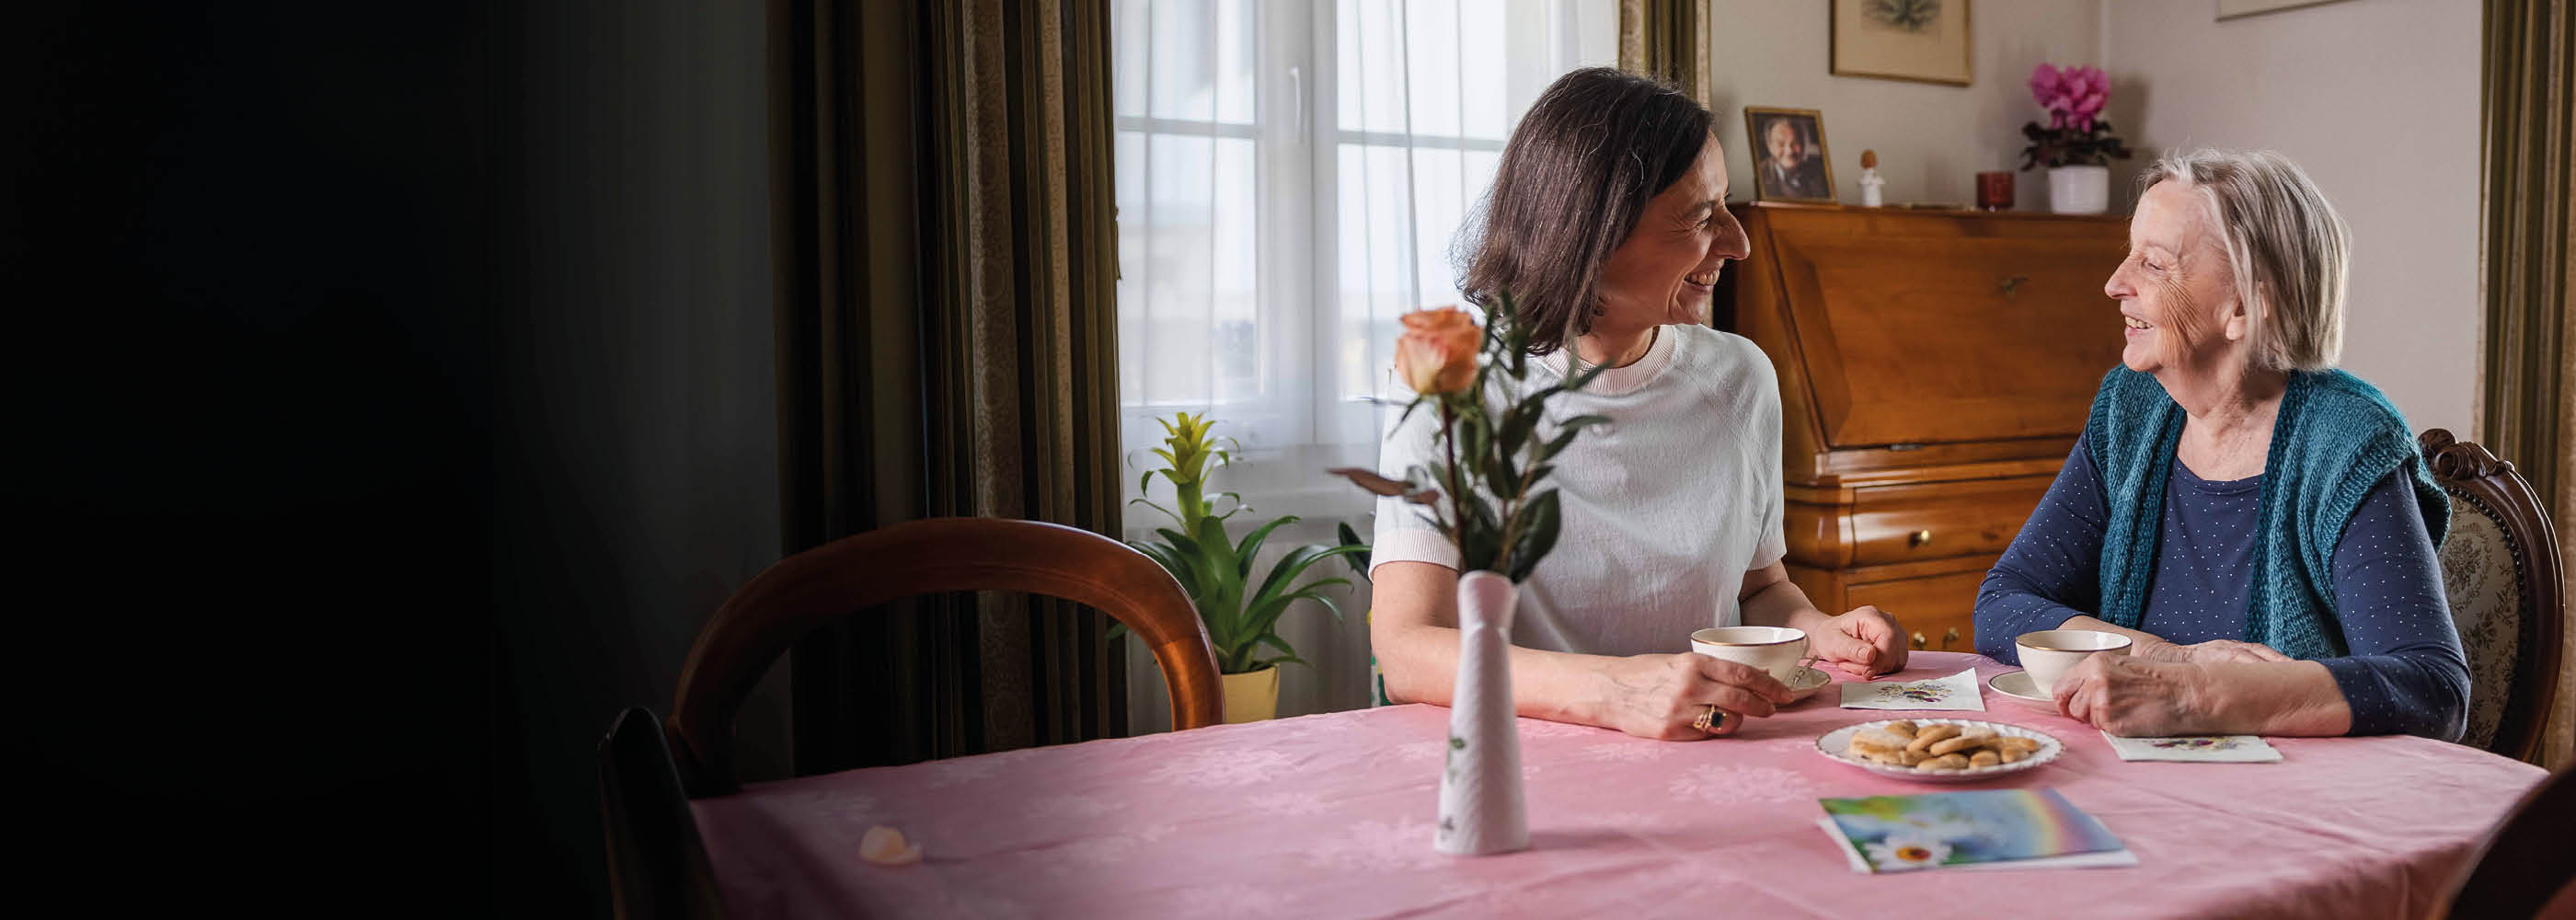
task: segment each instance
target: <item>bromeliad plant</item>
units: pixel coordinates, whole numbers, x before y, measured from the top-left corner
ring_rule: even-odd
[[[1139,482],[1141,491],[1159,474],[1172,484],[1175,506],[1167,508],[1144,497],[1132,500],[1162,512],[1179,526],[1156,528],[1162,542],[1130,542],[1169,571],[1193,599],[1215,648],[1221,671],[1228,674],[1254,672],[1283,663],[1307,664],[1275,630],[1280,617],[1298,601],[1314,601],[1340,620],[1342,613],[1324,589],[1351,584],[1348,578],[1334,577],[1297,582],[1311,566],[1329,559],[1366,554],[1368,550],[1345,525],[1341,545],[1306,544],[1291,549],[1272,566],[1256,587],[1251,580],[1255,557],[1273,531],[1301,519],[1285,515],[1254,528],[1238,542],[1228,536],[1224,524],[1245,509],[1238,494],[1221,493],[1213,498],[1232,498],[1234,507],[1222,515],[1213,513],[1214,501],[1205,493],[1209,474],[1231,463],[1233,455],[1208,437],[1215,420],[1182,412],[1169,421],[1157,419],[1168,431],[1163,447],[1153,450],[1168,466],[1147,471]]]
[[[1557,490],[1539,485],[1554,468],[1552,462],[1586,427],[1610,421],[1601,415],[1581,415],[1552,424],[1552,437],[1541,431],[1546,400],[1560,393],[1580,390],[1604,369],[1598,365],[1531,392],[1526,385],[1531,333],[1519,320],[1510,294],[1502,295],[1499,307],[1486,306],[1483,328],[1454,306],[1417,311],[1400,318],[1407,329],[1396,345],[1396,370],[1417,397],[1407,406],[1398,426],[1427,404],[1439,413],[1435,460],[1395,480],[1364,469],[1331,470],[1378,496],[1397,496],[1422,507],[1461,553],[1461,572],[1492,571],[1524,583],[1558,539],[1561,517]]]

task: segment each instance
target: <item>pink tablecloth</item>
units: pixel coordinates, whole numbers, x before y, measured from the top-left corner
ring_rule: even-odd
[[[2479,839],[2544,771],[2466,747],[2415,738],[2272,739],[2286,759],[2278,764],[2121,763],[2094,729],[1987,692],[1988,718],[2044,729],[2068,745],[2058,762],[1983,784],[1939,786],[1886,778],[1823,759],[1811,747],[1824,731],[1881,714],[1841,708],[1831,687],[1732,738],[1690,743],[1646,741],[1603,729],[1521,720],[1532,850],[1480,859],[1440,856],[1430,845],[1447,710],[1416,704],[858,771],[772,783],[694,805],[734,917],[1011,916],[1211,917],[1452,915],[1854,917],[1908,916],[2419,917]],[[2054,787],[2124,840],[2141,862],[2136,868],[1856,875],[1816,824],[1819,797],[1961,789]],[[873,824],[896,825],[924,847],[923,863],[898,869],[868,865],[856,857],[861,834]],[[1968,654],[1917,653],[1907,679],[1942,675],[1974,663],[1982,677],[2010,669]]]

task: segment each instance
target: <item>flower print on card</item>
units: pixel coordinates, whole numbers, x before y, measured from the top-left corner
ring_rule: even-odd
[[[2282,753],[2255,735],[2146,737],[2136,738],[2115,736],[2105,732],[2104,738],[2123,761],[2174,761],[2240,763],[2270,763],[2282,760]]]
[[[1953,692],[1947,687],[1937,682],[1883,684],[1874,688],[1871,698],[1877,702],[1892,704],[1911,702],[1926,704],[1938,704],[1950,698]]]
[[[1952,849],[1947,843],[1937,840],[1891,837],[1882,842],[1876,841],[1863,844],[1870,862],[1881,871],[1901,871],[1937,867],[1949,858]]]
[[[1975,670],[1971,668],[1952,675],[1935,679],[1841,684],[1841,708],[1894,710],[1985,711]]]

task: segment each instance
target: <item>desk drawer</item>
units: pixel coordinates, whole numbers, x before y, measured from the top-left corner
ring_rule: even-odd
[[[1848,585],[1843,596],[1849,607],[1876,606],[1895,617],[1909,638],[1922,637],[1913,647],[1925,650],[1975,652],[1973,604],[1986,572],[1978,570]]]
[[[2006,548],[2035,508],[2054,476],[2038,476],[1870,487],[1855,490],[1851,512],[1852,564],[1871,565],[1979,554],[1997,554]]]

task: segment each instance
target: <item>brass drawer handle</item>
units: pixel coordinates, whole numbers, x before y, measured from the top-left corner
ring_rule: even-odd
[[[1908,537],[1908,547],[1921,547],[1929,543],[1933,537],[1933,532],[1927,529],[1912,532]]]
[[[2028,276],[2015,275],[2003,279],[1999,284],[1999,291],[2001,295],[2008,298],[2014,295],[2018,287],[2029,280]]]
[[[1917,650],[1924,649],[1928,641],[1925,635],[1919,631],[1912,634],[1912,647]]]
[[[1948,630],[1945,635],[1942,642],[1942,650],[1946,651],[1950,649],[1953,643],[1957,641],[1960,637],[1960,632],[1958,628],[1954,627]]]

